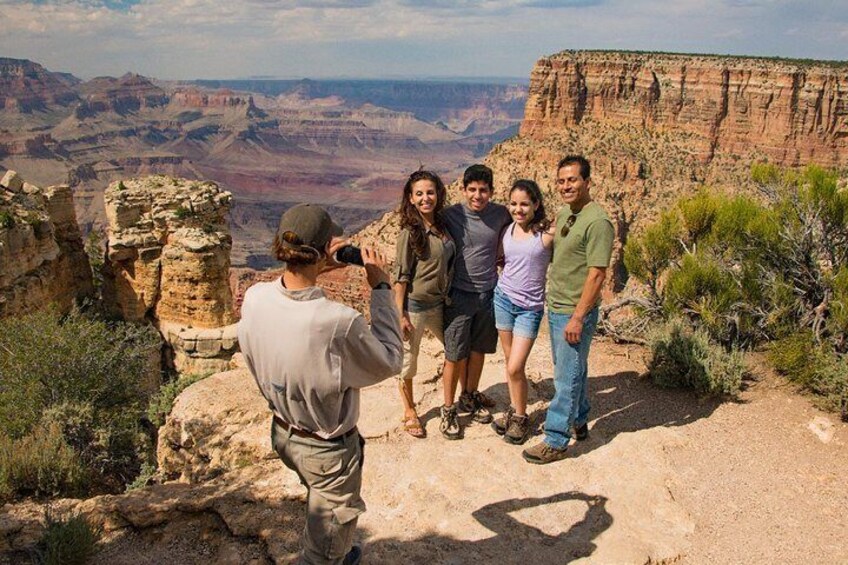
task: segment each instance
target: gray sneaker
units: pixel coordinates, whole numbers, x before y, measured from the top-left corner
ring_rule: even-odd
[[[489,409],[484,406],[479,391],[475,391],[471,393],[474,405],[474,410],[471,415],[473,420],[478,423],[485,424],[492,423],[493,417]]]
[[[504,441],[516,445],[524,444],[530,435],[530,420],[529,416],[525,415],[524,416],[512,415],[509,425],[504,434]]]
[[[439,429],[442,435],[449,440],[456,440],[461,438],[462,432],[458,419],[456,406],[442,406],[440,410],[441,419]]]

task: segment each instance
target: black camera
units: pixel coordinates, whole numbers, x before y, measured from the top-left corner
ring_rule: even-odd
[[[361,250],[353,245],[346,245],[337,250],[334,258],[336,262],[353,265],[364,266]]]

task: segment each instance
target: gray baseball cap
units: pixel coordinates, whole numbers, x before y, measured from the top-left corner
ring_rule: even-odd
[[[320,206],[313,204],[306,203],[296,205],[288,210],[281,216],[277,233],[277,240],[291,247],[298,247],[287,243],[282,237],[285,232],[293,232],[304,244],[317,250],[322,250],[332,237],[342,235],[343,229],[332,221],[328,213]]]

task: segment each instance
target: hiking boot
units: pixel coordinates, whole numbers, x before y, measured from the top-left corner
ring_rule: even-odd
[[[473,394],[469,392],[462,392],[459,397],[458,401],[456,405],[459,415],[464,416],[472,415],[475,410],[475,406]]]
[[[567,457],[567,448],[554,448],[543,441],[521,452],[523,457],[528,463],[537,464],[546,464],[561,460]]]
[[[508,410],[503,414],[497,418],[496,417],[492,423],[492,427],[496,434],[500,435],[504,435],[509,426],[510,419],[514,416],[514,409],[510,406]]]
[[[588,423],[584,423],[583,425],[579,426],[575,426],[574,431],[574,436],[577,441],[582,441],[586,440],[589,436],[589,432]]]
[[[489,409],[483,405],[481,398],[483,395],[478,391],[471,392],[475,408],[471,415],[473,420],[478,423],[485,424],[492,422],[493,417]]]
[[[512,415],[509,425],[504,434],[504,441],[511,444],[518,445],[523,444],[530,437],[530,418],[526,415],[520,416],[516,415]]]
[[[361,547],[357,545],[353,545],[350,551],[346,555],[343,561],[343,565],[358,565],[361,563],[362,553]]]
[[[479,391],[475,391],[474,395],[482,406],[488,408],[494,408],[496,405],[496,401],[484,393]]]
[[[442,406],[440,410],[441,418],[439,429],[442,435],[449,440],[461,439],[461,430],[458,419],[457,410],[455,406]]]

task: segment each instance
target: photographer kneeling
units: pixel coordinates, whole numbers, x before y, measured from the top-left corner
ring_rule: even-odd
[[[238,334],[241,350],[250,370],[273,412],[272,444],[286,466],[295,471],[308,490],[308,513],[303,539],[303,563],[359,563],[361,550],[351,545],[358,517],[366,508],[360,495],[364,442],[356,428],[359,412],[359,389],[379,382],[401,371],[402,347],[399,319],[382,254],[363,248],[362,256],[371,292],[371,328],[356,310],[327,299],[315,282],[322,271],[344,266],[332,258],[345,241],[337,238],[343,232],[322,208],[302,203],[282,215],[273,248],[277,258],[287,264],[281,279],[252,286],[245,295]]]

